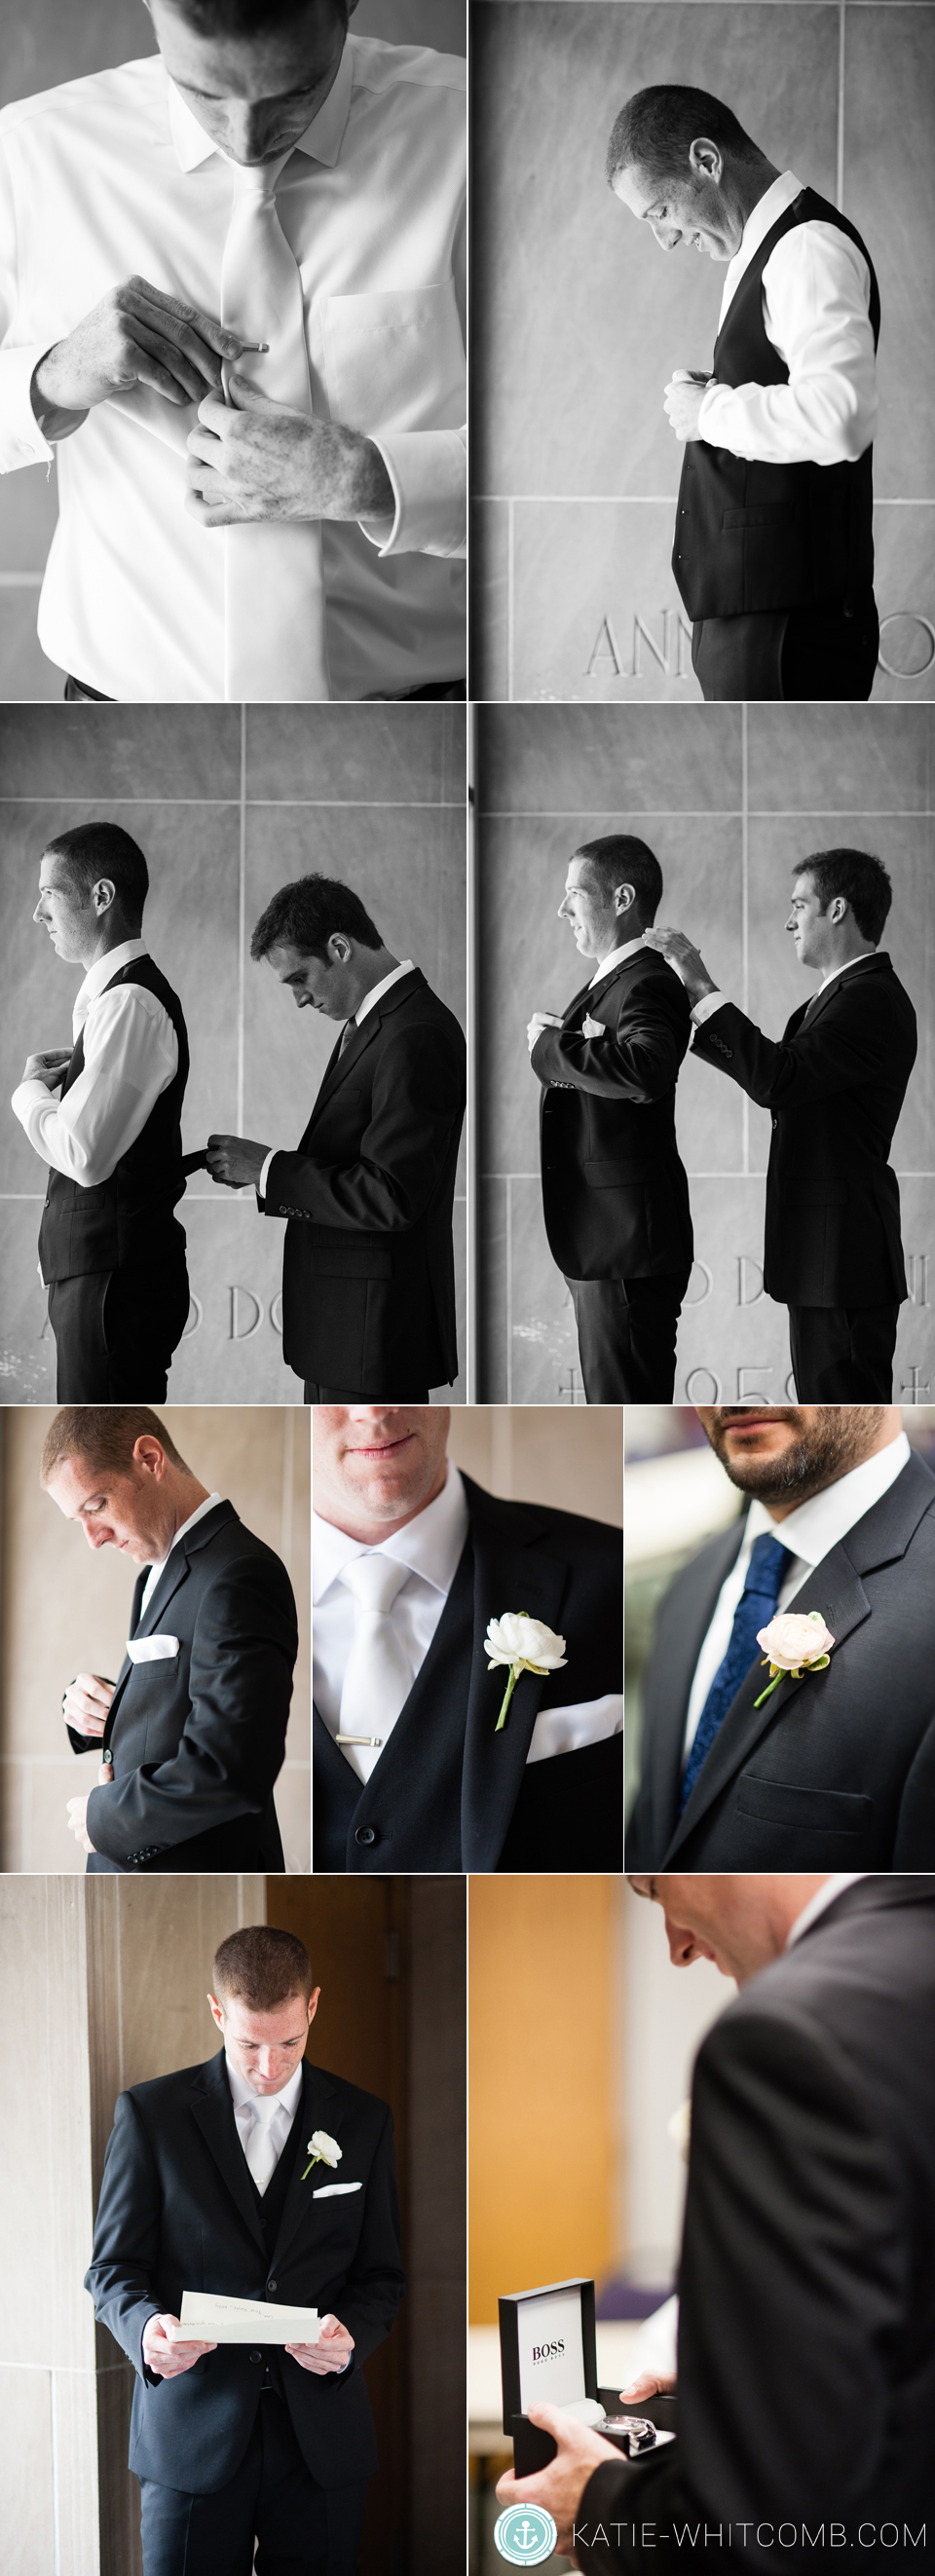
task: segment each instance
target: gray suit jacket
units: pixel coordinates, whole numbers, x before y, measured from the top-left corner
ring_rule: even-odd
[[[739,1525],[709,1543],[678,1576],[663,1600],[645,1688],[641,1786],[625,1833],[627,1870],[679,1870],[924,1869],[935,1865],[935,1476],[914,1454],[893,1485],[810,1574],[795,1599],[795,1613],[819,1610],[836,1640],[828,1670],[781,1683],[760,1710],[754,1705],[769,1679],[759,1654],[726,1714],[680,1819],[678,1809],[684,1724],[698,1657],[721,1586],[742,1543]]]

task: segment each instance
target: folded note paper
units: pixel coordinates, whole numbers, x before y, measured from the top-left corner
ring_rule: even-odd
[[[153,1662],[177,1658],[179,1651],[179,1638],[166,1634],[156,1634],[126,1642],[126,1652],[132,1663]]]
[[[320,2329],[318,2309],[291,2307],[227,2296],[184,2291],[180,2315],[181,2339],[252,2345],[318,2342]]]

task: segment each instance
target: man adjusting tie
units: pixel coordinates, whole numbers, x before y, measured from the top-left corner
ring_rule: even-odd
[[[676,1329],[694,1255],[688,1188],[675,1134],[675,1085],[691,1034],[685,991],[644,942],[663,892],[662,868],[644,843],[629,835],[609,835],[580,846],[570,860],[559,917],[570,925],[580,955],[598,963],[563,1015],[536,1011],[527,1030],[532,1069],[542,1086],[541,1146],[544,1217],[549,1247],[571,1291],[587,1402],[671,1402],[674,1389]]]

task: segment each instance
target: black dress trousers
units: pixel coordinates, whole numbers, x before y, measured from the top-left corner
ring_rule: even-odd
[[[677,1327],[690,1270],[634,1280],[566,1280],[573,1300],[578,1337],[580,1364],[588,1403],[672,1402],[674,1396]]]
[[[140,1274],[122,1270],[90,1273],[52,1283],[49,1292],[49,1315],[57,1351],[57,1399],[58,1403],[165,1402],[169,1367],[188,1320],[190,1295],[184,1255],[164,1260],[154,1256],[152,1271]]]
[[[141,2524],[144,2576],[252,2576],[256,2541],[256,2576],[355,2576],[366,2494],[366,2479],[326,2490],[315,2482],[302,2457],[285,2401],[271,2389],[261,2396],[250,2444],[234,2477],[214,2494],[193,2495],[141,2478]]]
[[[826,604],[699,621],[693,626],[692,663],[706,701],[753,700],[860,702],[870,698],[878,659],[879,621],[872,593],[853,605]]]
[[[899,1308],[895,1302],[865,1307],[791,1307],[789,1311],[791,1355],[797,1395],[802,1403],[892,1401],[894,1356]]]

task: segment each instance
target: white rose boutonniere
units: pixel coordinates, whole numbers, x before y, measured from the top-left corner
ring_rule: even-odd
[[[764,1650],[764,1662],[769,1664],[770,1682],[753,1705],[758,1709],[787,1674],[797,1679],[805,1673],[816,1672],[827,1668],[835,1638],[827,1629],[821,1613],[815,1611],[802,1615],[786,1614],[775,1617],[763,1631],[759,1632],[757,1641]]]
[[[316,2130],[308,2142],[309,2163],[301,2177],[303,2182],[316,2162],[321,2161],[333,2169],[341,2161],[343,2152],[339,2144],[324,2131]]]
[[[495,1732],[504,1726],[513,1692],[520,1675],[525,1669],[543,1676],[566,1665],[565,1639],[526,1614],[512,1613],[489,1620],[485,1643],[489,1658],[488,1670],[492,1671],[498,1666],[509,1667],[510,1676],[499,1714]]]

